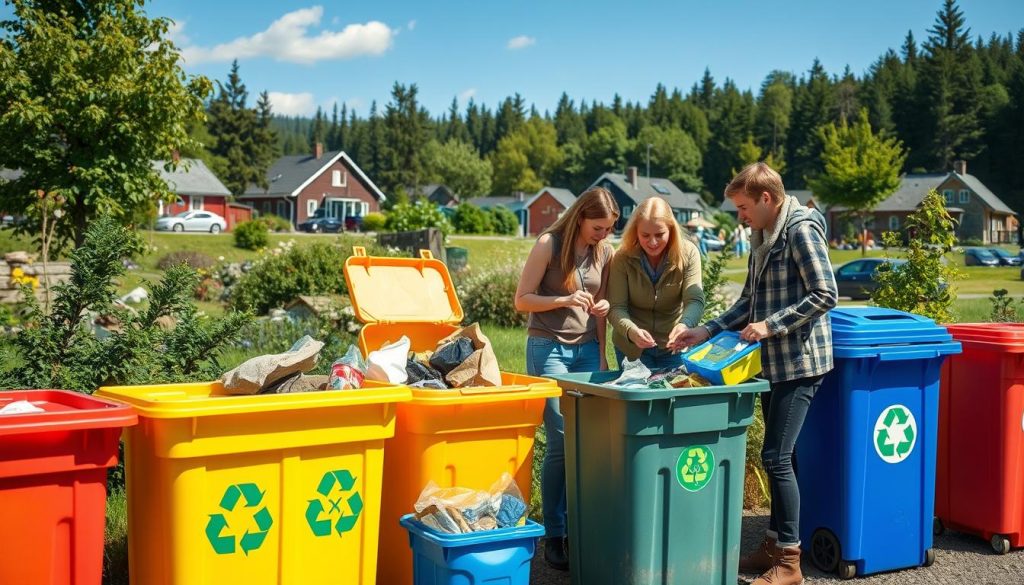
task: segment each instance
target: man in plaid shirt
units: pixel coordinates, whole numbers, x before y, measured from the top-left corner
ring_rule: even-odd
[[[684,334],[686,345],[697,345],[724,330],[741,330],[742,339],[761,342],[763,376],[770,382],[771,391],[761,396],[766,432],[761,458],[770,481],[772,499],[769,530],[759,548],[739,561],[741,572],[761,574],[752,585],[799,585],[803,579],[800,567],[799,514],[800,496],[792,459],[793,451],[811,401],[825,374],[833,368],[832,337],[828,311],[837,304],[837,288],[828,254],[824,217],[786,194],[780,175],[762,162],[745,167],[726,187],[725,193],[737,207],[739,219],[752,228],[748,273],[742,293],[736,303],[719,317]]]

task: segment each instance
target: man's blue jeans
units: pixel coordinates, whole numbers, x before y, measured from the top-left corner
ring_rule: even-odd
[[[560,409],[559,398],[547,398],[543,418],[547,441],[541,476],[542,510],[546,537],[565,537],[567,524],[566,513],[567,505],[564,436],[564,422]],[[541,376],[564,373],[597,371],[601,365],[597,340],[582,344],[563,344],[548,338],[529,336],[527,340],[526,355],[527,374]]]
[[[800,543],[799,531],[800,495],[796,474],[795,445],[798,438],[812,399],[821,385],[823,375],[770,384],[771,392],[760,394],[765,426],[764,444],[762,450],[762,462],[769,480],[771,495],[771,512],[769,526],[769,536],[775,537],[780,547],[795,546]]]

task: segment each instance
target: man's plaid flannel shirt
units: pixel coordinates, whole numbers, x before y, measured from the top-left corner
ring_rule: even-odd
[[[748,262],[748,274],[741,296],[732,307],[705,325],[712,337],[724,330],[738,330],[750,323],[766,321],[770,337],[761,340],[763,377],[772,382],[781,382],[825,374],[833,368],[832,334],[828,311],[836,306],[838,294],[824,233],[824,218],[816,211],[799,206],[790,213],[786,226],[769,252],[759,273],[754,275],[753,253]]]

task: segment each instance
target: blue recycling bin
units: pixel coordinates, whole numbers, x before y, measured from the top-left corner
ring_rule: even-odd
[[[529,520],[522,526],[459,534],[443,534],[425,527],[410,514],[400,518],[400,524],[408,530],[413,554],[413,585],[529,585],[531,564],[537,540],[544,535],[544,527]]]
[[[845,578],[933,564],[935,556],[932,548],[940,370],[946,356],[960,353],[961,347],[944,328],[927,318],[885,308],[851,307],[831,311],[835,365],[813,399],[796,448],[799,487],[802,495],[800,521],[802,546],[819,569]]]

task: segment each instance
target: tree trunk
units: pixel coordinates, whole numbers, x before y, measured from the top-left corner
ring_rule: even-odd
[[[85,203],[81,201],[76,201],[72,210],[73,220],[73,230],[74,244],[75,248],[81,247],[84,242],[85,233],[87,228],[87,211]]]

